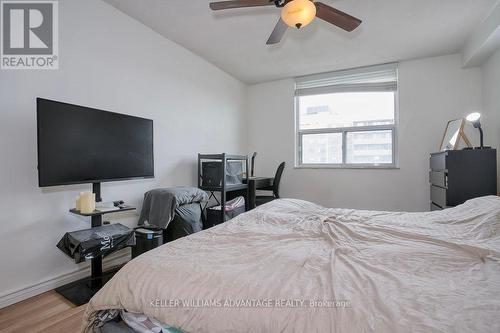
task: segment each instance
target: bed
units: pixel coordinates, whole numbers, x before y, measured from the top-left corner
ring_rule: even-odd
[[[84,332],[103,331],[116,316],[132,316],[131,326],[145,320],[155,323],[155,329],[135,329],[140,332],[156,332],[164,326],[164,332],[470,332],[500,332],[500,197],[490,196],[471,200],[460,206],[442,211],[421,213],[383,212],[325,208],[306,201],[287,199],[276,200],[211,229],[172,242],[149,252],[129,262],[90,300],[84,316]]]

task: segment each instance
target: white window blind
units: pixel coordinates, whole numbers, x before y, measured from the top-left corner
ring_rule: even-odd
[[[397,91],[397,63],[388,64],[333,72],[300,77],[296,79],[296,86],[295,95],[298,96],[323,94],[337,92],[387,91]]]
[[[393,168],[397,166],[397,117],[398,65],[394,63],[306,76],[296,78],[295,100],[296,110],[296,165],[300,167],[362,167]]]

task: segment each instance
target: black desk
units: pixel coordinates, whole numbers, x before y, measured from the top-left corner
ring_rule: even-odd
[[[229,200],[233,199],[239,196],[244,196],[245,200],[246,210],[248,211],[256,207],[256,190],[267,190],[272,191],[273,189],[274,177],[248,177],[248,184],[246,180],[247,179],[243,179],[243,184],[233,185],[227,186],[226,192],[226,199]],[[200,187],[201,189],[206,190],[211,190],[211,188]]]
[[[274,181],[274,177],[252,177],[248,179],[248,210],[254,209],[256,206],[256,190],[272,190],[273,183]]]

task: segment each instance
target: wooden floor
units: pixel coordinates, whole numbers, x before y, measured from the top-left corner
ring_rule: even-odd
[[[77,307],[58,294],[54,291],[50,291],[2,309],[0,309],[0,333],[14,332],[18,333],[76,333],[80,331],[85,305]]]

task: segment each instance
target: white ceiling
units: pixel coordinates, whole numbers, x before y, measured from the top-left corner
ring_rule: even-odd
[[[280,45],[269,46],[265,44],[279,17],[279,10],[274,7],[266,7],[228,10],[214,13],[208,7],[209,0],[104,0],[162,35],[194,52],[244,82],[253,83],[328,71],[402,60],[453,53],[460,51],[467,38],[478,24],[486,17],[496,0],[324,0],[322,1],[363,20],[362,25],[352,33],[348,33],[320,20],[315,21],[300,31],[289,29]]]

